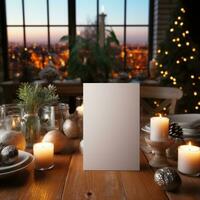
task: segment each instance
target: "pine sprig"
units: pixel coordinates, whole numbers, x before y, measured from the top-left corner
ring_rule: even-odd
[[[58,101],[58,96],[56,93],[56,89],[54,86],[50,85],[47,87],[43,87],[37,84],[36,85],[34,84],[24,83],[22,84],[21,84],[18,91],[18,95],[19,103],[23,105],[27,113],[28,112],[33,113],[38,112],[39,108],[45,105],[51,104],[57,101]]]

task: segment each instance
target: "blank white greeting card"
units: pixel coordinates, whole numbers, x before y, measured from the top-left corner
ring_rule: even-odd
[[[140,157],[139,154],[139,124],[140,118],[139,114],[140,106],[140,101],[139,84],[133,83],[85,83],[83,90],[84,114],[84,131],[83,166],[84,170],[139,170]]]

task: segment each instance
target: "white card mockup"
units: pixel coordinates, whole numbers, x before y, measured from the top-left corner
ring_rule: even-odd
[[[140,103],[139,84],[133,83],[85,83],[83,90],[84,114],[84,129],[83,166],[84,170],[139,170],[140,159],[139,150],[139,131],[140,115],[139,117]]]

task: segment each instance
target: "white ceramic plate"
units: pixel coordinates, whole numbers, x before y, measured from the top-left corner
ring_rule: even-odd
[[[182,128],[192,129],[196,129],[200,128],[200,114],[176,114],[175,115],[171,115],[167,116],[169,117],[171,121],[178,123]]]
[[[183,134],[184,138],[190,137],[195,138],[200,138],[200,114],[177,114],[175,115],[170,115],[168,116],[171,122],[174,122],[179,124],[183,129]],[[148,124],[141,129],[141,130],[145,132],[150,133],[150,124]]]
[[[3,178],[10,177],[8,176],[14,175],[18,173],[23,171],[24,170],[25,170],[30,167],[33,163],[34,159],[33,155],[32,155],[28,153],[29,155],[29,157],[27,161],[18,168],[16,168],[12,170],[6,172],[0,173],[0,179]]]
[[[18,158],[17,162],[11,165],[4,166],[0,166],[0,173],[2,172],[11,171],[11,170],[19,168],[29,159],[30,155],[29,153],[19,150]]]

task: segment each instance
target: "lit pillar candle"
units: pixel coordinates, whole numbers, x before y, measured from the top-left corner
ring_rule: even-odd
[[[41,170],[49,169],[53,167],[53,161],[54,149],[54,145],[52,143],[42,142],[43,143],[38,143],[34,144],[33,148],[33,152],[35,159],[35,168]]]
[[[153,141],[164,141],[168,138],[169,124],[169,119],[166,117],[158,116],[160,117],[152,117],[150,121],[150,126],[151,130],[150,135],[150,139]]]
[[[191,143],[187,144],[189,145],[181,145],[178,149],[178,170],[183,173],[186,174],[190,175],[194,175],[198,173],[200,173],[200,148],[196,146],[191,145]]]

